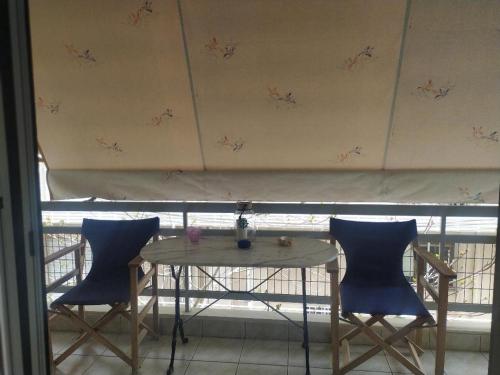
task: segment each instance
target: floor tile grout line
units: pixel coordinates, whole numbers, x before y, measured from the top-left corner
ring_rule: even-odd
[[[287,375],[288,375],[288,368],[290,364],[290,345],[289,332],[288,330],[287,350],[288,348],[287,353],[288,353],[287,358],[287,362],[286,360],[287,366]]]
[[[94,357],[92,361],[91,362],[91,363],[87,368],[82,374],[83,375],[88,374],[90,369],[92,368],[95,363],[97,359],[97,355],[96,357]]]
[[[91,369],[95,368],[97,359],[116,358],[116,356],[103,352],[99,354],[93,353],[75,353],[71,356],[81,358],[82,362],[86,357],[90,357],[87,365],[80,367],[80,371],[84,370],[82,374],[89,375],[93,372]],[[239,341],[241,345],[237,362],[232,361],[226,362],[220,361],[199,361],[202,362],[230,363],[236,364],[236,371],[240,370],[240,364],[242,364],[243,354],[245,347],[254,339],[240,338]],[[198,362],[192,358],[199,352],[202,338],[192,341],[188,344],[193,346],[191,354],[184,361],[186,366],[185,370],[186,372],[192,362]],[[383,353],[389,368],[388,370],[376,371],[382,374],[405,374],[404,369],[397,368],[393,369],[389,360],[393,358],[383,351]],[[290,373],[290,368],[297,368],[302,366],[298,364],[292,365],[290,361],[290,353],[292,346],[295,342],[280,340],[275,341],[280,341],[287,346],[287,352],[288,357],[286,361],[286,374]],[[168,358],[156,357],[149,357],[150,353],[154,350],[153,347],[147,347],[140,357],[143,362],[149,359],[168,360]],[[462,351],[466,353],[475,354],[475,358],[482,363],[488,363],[488,352],[472,352]],[[283,364],[273,363],[248,363],[248,365],[262,366],[263,365],[283,367]],[[432,350],[427,352],[434,360],[434,354]],[[310,368],[327,369],[321,366],[311,366]],[[159,342],[152,342],[153,345],[159,345]],[[63,340],[65,344],[68,340]],[[449,373],[449,371],[444,373]]]
[[[195,354],[197,351],[201,343],[202,338],[200,336],[200,338],[197,342],[196,346],[192,354],[190,359],[189,359],[190,361],[194,359]]]
[[[246,342],[246,338],[241,339],[243,340],[241,348],[240,353],[238,360],[236,369],[235,374],[236,375],[237,375],[241,359],[244,348]]]

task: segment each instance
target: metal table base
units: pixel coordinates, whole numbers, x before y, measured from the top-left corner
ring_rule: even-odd
[[[246,293],[272,310],[287,320],[293,325],[303,330],[303,347],[305,351],[306,369],[306,375],[310,375],[309,348],[309,339],[307,317],[306,282],[306,269],[301,267],[303,318],[303,326],[297,323],[275,308],[265,301],[251,293],[283,269],[280,268],[257,285],[248,291],[234,291],[229,289],[200,267],[196,267],[204,274],[224,289],[227,292],[197,312],[184,321],[181,316],[180,311],[180,281],[182,270],[184,266],[179,266],[177,273],[174,266],[170,266],[172,276],[175,282],[175,315],[174,324],[172,332],[171,355],[167,375],[174,374],[174,366],[177,341],[177,332],[179,331],[181,342],[185,344],[189,341],[184,332],[184,324],[186,324],[192,319],[204,311],[223,298],[233,293]]]

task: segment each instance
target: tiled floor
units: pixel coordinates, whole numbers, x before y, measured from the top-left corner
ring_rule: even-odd
[[[227,375],[254,375],[258,374],[273,375],[304,375],[304,353],[299,342],[209,338],[190,337],[189,343],[185,345],[179,344],[176,356],[175,375]],[[130,373],[128,366],[98,343],[90,341],[87,344],[60,364],[57,370],[57,375],[121,375]],[[146,375],[164,374],[168,366],[170,354],[170,339],[163,336],[158,342],[146,338],[141,346],[140,354],[142,366],[139,374]],[[487,374],[487,353],[480,353],[449,351],[446,358],[446,375],[472,374],[476,375]],[[364,375],[403,374],[409,372],[387,355],[381,353],[359,367],[351,374]],[[329,344],[311,343],[311,375],[331,375],[330,354]],[[54,352],[59,353],[73,341],[76,335],[69,333],[53,333]],[[128,335],[106,335],[124,351],[128,351]],[[429,375],[433,374],[434,357],[432,352],[426,352],[421,359]],[[352,357],[364,351],[367,347],[358,346],[351,348]]]

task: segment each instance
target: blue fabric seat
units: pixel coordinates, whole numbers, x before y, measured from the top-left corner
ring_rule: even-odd
[[[159,218],[136,220],[102,220],[84,219],[82,226],[82,236],[88,240],[93,256],[91,269],[85,279],[78,285],[74,287],[52,303],[53,307],[61,304],[74,305],[98,305],[105,304],[126,303],[130,302],[130,277],[128,263],[137,256],[152,236],[159,232]],[[139,279],[144,276],[144,272],[140,268],[138,274]]]
[[[346,317],[350,313],[364,313],[374,315],[412,315],[426,317],[431,315],[403,274],[403,255],[406,248],[417,236],[416,220],[401,222],[360,222],[343,220],[332,218],[330,222],[330,233],[338,241],[345,253],[347,266],[345,275],[340,285],[340,289],[342,316]]]

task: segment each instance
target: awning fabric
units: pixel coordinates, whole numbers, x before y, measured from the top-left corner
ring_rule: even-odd
[[[244,199],[290,201],[458,202],[495,203],[500,179],[500,39],[500,2],[487,0],[385,0],[316,1],[302,0],[177,0],[151,1],[125,0],[53,2],[30,0],[34,73],[39,143],[49,169],[49,184],[54,199],[96,196],[110,199],[188,199],[199,200]]]
[[[457,172],[441,171],[381,172],[377,171],[297,172],[167,172],[146,171],[142,172],[118,171],[70,171],[58,170],[49,172],[49,185],[55,197],[77,198],[92,196],[113,200],[164,200],[209,201],[244,200],[290,202],[374,202],[471,204],[494,203],[498,198],[498,176],[488,172],[475,172],[465,171]]]

